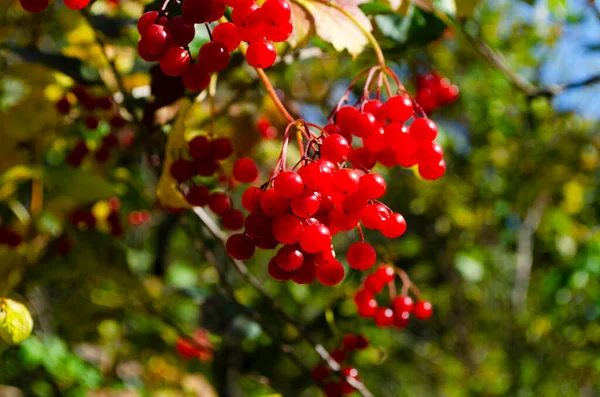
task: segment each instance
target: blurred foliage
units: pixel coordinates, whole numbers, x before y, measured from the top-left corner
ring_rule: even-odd
[[[552,97],[529,98],[509,83],[504,73],[487,63],[460,32],[429,11],[432,5],[453,17],[466,18],[465,26],[504,54],[513,68],[537,83],[539,69],[568,26],[596,16],[568,13],[566,1],[447,1],[352,2],[353,12],[363,11],[392,66],[412,93],[417,74],[436,70],[460,87],[460,101],[431,115],[438,123],[448,169],[444,178],[432,183],[421,180],[413,170],[379,169],[390,183],[385,202],[408,219],[408,234],[393,242],[367,232],[381,259],[405,269],[435,307],[434,319],[413,323],[408,330],[379,329],[357,317],[352,297],[362,275],[352,271],[338,288],[275,283],[267,274],[268,253],[260,253],[247,265],[282,308],[306,325],[313,336],[331,350],[337,346],[344,332],[362,332],[372,341],[371,347],[353,357],[361,377],[376,396],[594,396],[600,394],[600,277],[599,188],[600,139],[597,122],[554,110]],[[134,135],[133,143],[104,165],[86,161],[79,170],[65,165],[65,154],[80,136],[96,149],[110,128],[104,122],[97,132],[88,131],[78,120],[63,120],[53,106],[76,82],[101,95],[119,90],[95,34],[110,39],[107,49],[128,90],[149,92],[149,66],[135,56],[135,22],[148,2],[121,0],[119,6],[99,0],[91,7],[96,34],[80,14],[55,1],[44,14],[26,15],[14,0],[0,3],[0,173],[0,216],[3,225],[21,233],[25,240],[15,251],[0,245],[0,294],[28,304],[35,319],[34,337],[0,355],[0,394],[45,396],[217,396],[319,395],[316,387],[226,295],[202,251],[211,251],[226,268],[240,302],[268,315],[271,307],[228,266],[227,257],[191,213],[171,214],[155,205],[155,193],[168,134],[184,101],[166,100],[157,113],[158,128],[148,137],[130,125],[119,131],[121,138]],[[323,50],[322,55],[280,64],[267,71],[274,84],[285,96],[285,104],[309,121],[322,122],[355,74],[372,65],[375,58],[368,47],[355,60],[342,49],[358,55],[367,41],[322,22],[320,30],[305,25],[296,41]],[[255,128],[257,114],[267,116],[281,132],[285,123],[244,64],[238,63],[219,78],[215,102],[218,107],[231,103],[211,127],[214,133],[233,137],[236,152],[258,159],[264,179],[279,155],[280,141],[263,141]],[[151,222],[128,230],[119,240],[107,234],[108,199],[117,194],[123,214],[150,209]],[[214,349],[213,362],[181,359],[174,348],[179,337],[190,337],[197,328],[208,329]],[[293,329],[269,315],[270,323],[310,366],[318,357]],[[196,101],[183,120],[187,136],[206,132],[209,101]],[[73,208],[91,208],[100,220],[98,230],[76,230],[67,219]],[[61,236],[68,232],[74,247],[67,256],[56,255]],[[35,187],[42,184],[43,208],[31,212]],[[530,259],[532,266],[527,284],[515,282],[521,271]],[[139,110],[153,101],[147,93],[132,98]],[[534,7],[548,11],[543,18],[519,17],[523,10],[531,14]],[[351,234],[335,242],[342,248],[358,237]],[[312,11],[319,3],[302,0],[303,7]],[[197,48],[207,37],[200,33],[191,46]],[[537,228],[529,224],[536,213],[541,217]],[[294,55],[296,51],[283,44],[280,50]]]

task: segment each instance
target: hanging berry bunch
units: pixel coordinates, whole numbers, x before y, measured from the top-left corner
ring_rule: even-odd
[[[422,320],[428,319],[434,311],[430,302],[418,300],[415,304],[408,294],[411,290],[419,300],[420,298],[420,292],[416,286],[412,283],[405,272],[399,269],[395,269],[390,266],[381,266],[376,271],[365,278],[362,286],[355,295],[354,299],[359,315],[366,318],[373,318],[376,325],[382,327],[394,326],[402,329],[408,326],[411,313],[415,317]],[[386,306],[382,305],[376,300],[376,296],[382,293],[385,286],[389,286],[389,297],[392,305]],[[401,292],[400,296],[396,296],[395,274],[398,274],[402,282]]]
[[[211,74],[222,70],[229,64],[231,52],[238,48],[242,41],[249,43],[246,54],[247,61],[252,66],[258,68],[268,68],[276,61],[276,51],[273,43],[287,40],[292,32],[290,4],[285,0],[268,0],[260,7],[252,0],[184,0],[181,7],[182,16],[168,17],[168,0],[161,10],[147,12],[139,19],[137,27],[141,37],[138,46],[139,56],[149,62],[160,61],[161,71],[170,76],[182,76],[183,85],[191,91],[200,92],[208,86]],[[212,40],[202,45],[195,61],[188,47],[195,36],[195,28],[196,24],[205,24]],[[232,22],[221,21],[211,33],[209,24],[223,19],[227,6],[232,8]]]
[[[338,377],[333,376],[328,366],[324,364],[319,364],[312,369],[312,378],[317,382],[323,385],[322,389],[326,397],[338,397],[351,394],[356,390],[347,380],[343,380]],[[348,356],[356,351],[365,350],[369,345],[368,340],[362,335],[346,334],[343,338],[341,347],[330,352],[331,358],[341,365],[348,360]],[[344,376],[359,380],[358,370],[351,366],[342,366],[341,372]]]
[[[377,161],[388,167],[399,164],[409,168],[418,164],[419,174],[425,179],[438,179],[445,171],[442,148],[434,141],[437,135],[437,127],[434,122],[425,117],[421,109],[409,96],[395,74],[385,67],[374,67],[360,74],[367,77],[362,95],[355,105],[344,105],[355,80],[332,114],[331,123],[323,128],[300,120],[289,123],[285,133],[282,151],[272,176],[263,186],[247,188],[242,199],[243,207],[250,212],[245,221],[245,232],[232,235],[225,246],[232,257],[242,260],[252,258],[256,247],[270,251],[282,244],[268,264],[269,273],[276,280],[307,284],[317,280],[323,285],[332,286],[341,282],[345,274],[344,266],[336,257],[335,249],[332,245],[332,236],[357,228],[361,241],[353,244],[347,252],[347,262],[354,269],[364,271],[376,264],[376,250],[363,239],[362,227],[378,230],[387,238],[399,238],[406,230],[406,223],[402,215],[393,211],[378,200],[386,193],[387,185],[382,176],[371,171]],[[290,169],[286,168],[286,154],[292,131],[296,131],[304,137],[305,143],[300,145],[302,156],[300,162]],[[398,93],[393,93],[386,77],[391,77],[396,85]],[[388,100],[383,100],[381,89],[385,86]],[[376,90],[371,86],[377,76]]]
[[[459,98],[459,89],[456,85],[452,84],[448,78],[440,76],[437,72],[432,72],[430,73],[417,76],[416,82],[417,88],[416,99],[425,112],[430,112],[454,102]]]
[[[23,237],[17,232],[10,229],[6,227],[0,227],[0,246],[4,245],[12,249],[16,248],[23,242]]]

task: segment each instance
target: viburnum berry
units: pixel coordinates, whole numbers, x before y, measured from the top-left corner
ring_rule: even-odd
[[[274,279],[278,281],[287,281],[292,280],[296,272],[289,272],[285,271],[278,265],[275,256],[268,262],[268,272],[270,276]]]
[[[250,187],[246,189],[242,196],[242,205],[247,211],[252,212],[257,212],[260,207],[260,199],[262,195],[262,189],[255,187]]]
[[[392,325],[394,321],[394,315],[393,310],[392,310],[388,308],[382,307],[377,309],[377,311],[375,315],[375,323],[380,327],[386,327]]]
[[[386,136],[384,127],[380,127],[375,130],[372,134],[364,138],[363,139],[363,143],[364,147],[370,151],[375,153],[380,151],[386,148],[389,144],[389,140]]]
[[[286,41],[290,37],[293,32],[293,26],[291,22],[287,22],[280,25],[265,25],[263,29],[264,33],[264,37],[268,40],[277,43]]]
[[[384,105],[381,101],[377,99],[373,99],[366,102],[363,108],[365,112],[373,114],[378,124],[384,124],[386,120],[386,110]]]
[[[312,378],[317,382],[321,382],[327,379],[330,375],[330,370],[328,366],[324,364],[320,364],[316,366],[312,370],[311,374]]]
[[[344,160],[347,156],[350,150],[350,146],[347,140],[342,136],[338,134],[333,134],[324,138],[320,148],[322,157],[328,159],[334,163],[338,163]]]
[[[417,157],[419,163],[436,163],[443,160],[443,149],[438,143],[434,142],[423,142],[418,148],[416,153]]]
[[[316,276],[320,283],[326,286],[331,286],[339,284],[344,278],[345,272],[343,265],[339,261],[335,260],[332,262],[318,266],[317,269]]]
[[[281,269],[287,272],[292,272],[296,270],[301,267],[304,261],[304,255],[300,249],[299,245],[286,245],[277,252],[275,259],[278,265]]]
[[[418,301],[414,306],[414,308],[413,313],[416,318],[424,320],[430,318],[433,313],[433,307],[430,302],[424,301]]]
[[[419,146],[419,142],[410,135],[408,134],[401,134],[398,138],[398,142],[396,150],[396,159],[401,166],[407,167],[411,167],[417,164],[418,160],[417,155],[417,150]]]
[[[141,39],[138,43],[137,48],[138,55],[144,60],[147,62],[155,62],[160,61],[161,57],[161,54],[154,55],[145,50],[144,44],[142,40]]]
[[[435,123],[431,120],[427,118],[418,118],[410,125],[409,130],[412,137],[418,141],[433,141],[437,135],[438,129]]]
[[[262,16],[263,20],[266,24],[275,26],[280,25],[289,21],[291,17],[291,8],[289,3],[285,0],[266,0],[262,6]]]
[[[241,40],[236,25],[230,22],[222,22],[215,27],[212,32],[213,41],[214,40],[223,44],[227,49],[230,53],[240,46]]]
[[[298,284],[309,284],[313,282],[316,278],[317,272],[317,268],[314,263],[315,262],[309,261],[305,261],[301,267],[295,271],[293,276],[292,281]]]
[[[141,39],[142,45],[145,51],[153,55],[157,55],[165,53],[169,48],[173,42],[173,38],[169,30],[165,26],[157,24],[153,24],[146,27]]]
[[[381,175],[374,173],[368,173],[361,176],[359,182],[357,191],[366,197],[370,199],[375,199],[379,198],[384,195],[387,189],[387,185],[384,179]]]
[[[193,206],[198,206],[198,207],[207,205],[209,202],[209,198],[210,194],[208,188],[204,186],[199,185],[195,185],[190,188],[185,197],[189,204]]]
[[[351,162],[354,167],[366,169],[372,169],[376,164],[376,158],[373,153],[364,147],[359,147],[351,150],[348,156],[348,160]]]
[[[226,193],[218,192],[214,192],[209,196],[209,200],[208,204],[210,209],[217,215],[222,215],[226,213],[231,207],[231,200]]]
[[[302,248],[305,252],[312,253],[316,253],[330,247],[331,243],[331,234],[328,228],[324,225],[320,223],[316,223],[305,227],[302,233],[299,241]]]
[[[366,270],[370,268],[375,264],[376,258],[376,253],[374,248],[370,244],[363,242],[357,242],[352,245],[349,249],[347,253],[347,260],[349,265],[353,268],[357,270]]]
[[[215,159],[211,156],[207,155],[207,156],[200,158],[194,159],[194,164],[196,173],[201,176],[210,176],[214,175],[218,168],[218,165]]]
[[[232,16],[232,20],[238,29],[243,28],[255,27],[262,24],[262,8],[253,2],[252,2],[244,6],[233,7]]]
[[[213,156],[216,160],[223,160],[229,157],[233,152],[233,147],[230,138],[217,138],[211,142],[211,149]]]
[[[403,313],[401,312],[406,312],[410,313],[412,312],[414,308],[414,304],[412,300],[409,296],[398,296],[393,300],[392,304],[394,312]]]
[[[401,214],[397,213],[392,213],[383,223],[380,229],[383,235],[388,238],[395,238],[399,237],[405,233],[407,227],[406,222]]]
[[[144,35],[146,28],[147,28],[151,25],[157,23],[157,22],[159,18],[159,12],[157,11],[149,11],[145,13],[139,18],[139,19],[137,23],[137,29],[140,35]]]
[[[229,255],[236,259],[241,260],[245,260],[249,259],[254,255],[255,249],[255,245],[251,238],[244,234],[238,233],[230,236],[226,243],[226,249]]]
[[[181,16],[175,16],[167,22],[166,27],[171,34],[174,44],[180,46],[187,46],[194,39],[195,35],[195,29],[193,24],[189,22]]]
[[[280,242],[284,244],[293,244],[298,242],[303,233],[304,228],[300,219],[292,215],[282,215],[274,218],[271,228],[273,236]]]
[[[256,180],[258,176],[258,169],[255,162],[250,158],[241,158],[236,161],[233,168],[233,177],[240,182],[246,183],[250,183]]]
[[[102,146],[96,150],[94,154],[94,158],[98,164],[102,164],[106,162],[109,159],[110,155],[110,148],[103,146]]]
[[[194,64],[189,66],[183,74],[182,77],[182,81],[185,87],[190,91],[199,92],[207,88],[210,83],[211,76],[209,72],[204,65]]]
[[[395,311],[394,314],[394,326],[401,329],[405,328],[408,326],[410,317],[410,313],[406,311],[400,312]]]
[[[196,159],[198,158],[202,158],[207,155],[208,155],[211,149],[211,144],[209,140],[206,136],[198,135],[193,138],[193,139],[189,141],[188,146],[189,151],[191,156]]]
[[[21,4],[22,8],[28,12],[35,13],[44,11],[48,6],[49,2],[49,0],[19,0],[20,4]]]
[[[75,10],[80,10],[86,7],[90,2],[90,0],[63,0],[63,2],[67,7],[72,9]]]
[[[242,212],[236,209],[230,209],[221,215],[221,223],[224,229],[229,230],[237,230],[241,229],[244,225],[244,216]]]
[[[299,217],[306,218],[311,217],[318,212],[321,204],[321,195],[319,192],[309,189],[304,189],[300,195],[296,197],[291,200],[291,209],[294,214]]]
[[[275,178],[273,182],[273,187],[279,196],[286,198],[291,199],[298,196],[303,192],[304,188],[304,184],[302,178],[298,173],[290,171],[285,171],[278,174]]]
[[[345,194],[347,195],[355,192],[358,188],[360,178],[359,174],[356,170],[352,169],[344,168],[334,172],[331,179],[331,187],[336,191],[341,194]]]
[[[344,395],[352,394],[355,390],[354,387],[349,384],[346,380],[342,380],[340,383],[341,389],[341,393]],[[356,368],[350,367],[345,367],[340,371],[347,377],[354,378],[358,378],[358,371]]]
[[[418,167],[419,174],[423,179],[430,180],[434,180],[439,178],[444,175],[446,170],[446,166],[444,160],[437,161],[439,162],[434,162],[420,163]]]
[[[413,107],[412,100],[406,95],[397,95],[389,98],[386,102],[384,106],[387,118],[393,122],[398,122],[403,123],[409,119],[413,114]]]
[[[170,47],[162,56],[160,60],[160,66],[162,71],[166,74],[170,76],[179,76],[183,74],[188,68],[190,64],[190,56],[187,50],[180,47]]]
[[[95,116],[91,115],[88,115],[84,120],[85,127],[91,130],[95,130],[98,128],[100,120]]]
[[[69,113],[71,109],[71,105],[69,101],[66,97],[62,97],[55,105],[58,112],[62,114],[67,114]]]
[[[208,72],[218,72],[224,69],[229,64],[230,58],[230,54],[225,44],[217,41],[211,41],[204,44],[200,49],[198,56],[198,61]]]
[[[390,211],[386,207],[378,203],[367,205],[361,214],[361,222],[367,229],[371,229],[376,230],[380,229],[384,222],[388,218]]]
[[[268,216],[261,212],[253,212],[246,217],[245,222],[245,228],[246,232],[250,237],[255,238],[273,237],[271,230],[272,226],[272,218]]]
[[[194,164],[191,162],[184,159],[178,159],[173,162],[170,168],[170,173],[175,180],[180,183],[191,179],[194,174]]]
[[[251,41],[248,47],[246,55],[247,60],[250,66],[263,69],[272,66],[275,61],[276,57],[276,51],[274,46],[272,42],[264,40]]]
[[[357,306],[358,314],[362,317],[368,318],[373,317],[377,313],[378,309],[377,301],[372,297],[374,296],[370,296],[358,302],[357,301]]]
[[[260,199],[260,207],[263,212],[268,215],[272,217],[283,215],[289,212],[289,201],[283,197],[278,194],[275,189],[271,188],[263,192]]]

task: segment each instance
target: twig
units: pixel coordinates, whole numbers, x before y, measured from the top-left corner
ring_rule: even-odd
[[[513,311],[521,312],[525,309],[525,305],[533,263],[533,235],[537,229],[541,220],[549,198],[546,191],[540,193],[527,213],[526,217],[517,234],[517,251],[515,281],[512,293],[512,299]]]
[[[285,321],[295,327],[300,337],[310,344],[313,349],[337,376],[345,380],[353,387],[364,397],[375,397],[366,387],[363,383],[353,378],[345,376],[341,371],[340,365],[334,360],[326,349],[322,345],[317,343],[308,333],[303,326],[291,317],[276,304],[274,300],[262,287],[259,281],[252,276],[245,264],[241,261],[230,258],[236,269],[242,276],[261,296],[264,299],[271,304],[272,310]],[[210,233],[219,240],[224,246],[227,240],[227,236],[202,207],[194,207],[193,210]]]

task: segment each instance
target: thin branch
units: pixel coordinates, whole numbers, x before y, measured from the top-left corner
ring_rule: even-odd
[[[341,367],[331,356],[327,350],[320,344],[316,342],[304,328],[304,327],[295,320],[279,307],[276,302],[262,287],[261,283],[251,275],[245,264],[241,261],[230,258],[236,269],[249,284],[260,294],[262,298],[269,302],[274,312],[279,315],[282,319],[296,328],[300,337],[310,344],[312,348],[338,377],[344,379],[360,393],[364,397],[373,397],[373,395],[366,387],[363,383],[354,378],[348,377],[341,373]],[[223,246],[227,240],[227,236],[202,207],[194,207],[193,211],[213,236],[219,240]]]

